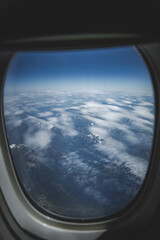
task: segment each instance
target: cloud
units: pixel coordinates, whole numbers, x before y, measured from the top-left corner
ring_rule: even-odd
[[[79,187],[80,186],[81,186],[85,194],[92,197],[93,198],[97,201],[102,204],[107,204],[108,199],[104,196],[99,188],[99,185],[97,181],[96,180],[96,176],[100,174],[100,171],[97,169],[95,169],[86,162],[88,161],[84,162],[83,160],[78,154],[77,152],[71,152],[64,156],[63,157],[62,161],[61,159],[61,164],[65,170],[65,174],[70,175],[74,175],[74,181],[76,181]]]
[[[120,106],[124,104],[120,102],[113,98],[108,97],[105,99],[108,104],[111,104],[120,105]]]
[[[122,110],[123,109],[117,106],[111,105],[106,106],[109,107],[107,108],[113,111],[120,111],[121,113]]]
[[[49,112],[42,112],[37,114],[38,117],[47,117],[53,115],[53,113],[48,111]]]
[[[13,124],[15,127],[19,127],[22,123],[23,121],[20,119],[15,119],[13,123]]]
[[[64,177],[70,176],[76,183],[78,188],[86,194],[102,204],[110,200],[105,195],[104,187],[111,182],[116,187],[115,191],[119,189],[121,185],[120,178],[116,178],[117,174],[113,174],[111,170],[107,170],[111,173],[109,178],[104,172],[104,167],[110,169],[113,164],[117,171],[124,170],[126,179],[130,179],[134,174],[136,184],[138,178],[139,183],[143,181],[146,173],[149,161],[152,144],[154,121],[154,116],[151,111],[153,104],[146,102],[142,96],[123,95],[111,94],[103,92],[86,93],[70,93],[60,92],[56,92],[31,94],[31,96],[23,95],[10,99],[6,99],[5,106],[6,125],[12,128],[16,128],[17,132],[21,130],[22,122],[26,127],[23,133],[24,142],[30,150],[33,149],[35,153],[30,152],[40,161],[45,161],[45,164],[53,164],[54,160],[48,159],[46,149],[51,144],[55,145],[52,139],[56,140],[56,130],[54,136],[54,128],[59,129],[63,135],[62,139],[66,137],[70,137],[70,143],[68,148],[60,150],[61,156],[58,163],[61,167]],[[82,120],[86,124],[83,130],[84,143],[75,149],[75,139],[72,138],[81,135],[75,123]],[[147,150],[149,155],[143,155],[143,149]],[[92,145],[88,149],[87,141]],[[99,187],[99,181],[101,181],[101,190]],[[127,189],[127,183],[123,187]],[[85,154],[80,153],[85,150]],[[98,179],[101,175],[101,180]],[[11,147],[14,146],[10,143]]]
[[[47,118],[47,121],[51,123],[51,124],[55,124],[58,123],[58,117],[51,117]]]
[[[126,104],[128,104],[126,105],[133,103],[131,101],[123,100],[122,102]]]
[[[10,147],[12,150],[15,146],[16,148],[16,144],[11,144]]]
[[[48,146],[51,141],[51,135],[49,131],[48,131],[43,130],[39,131],[33,134],[34,133],[30,134],[26,134],[25,139],[25,144],[30,147],[33,148],[34,148],[38,147],[43,149],[44,148]]]
[[[153,107],[153,103],[145,102],[147,101],[143,101],[138,105],[145,106],[149,106]]]
[[[73,122],[72,118],[73,116],[72,114],[65,111],[65,109],[62,110],[61,108],[57,110],[57,108],[55,108],[57,112],[58,111],[60,110],[60,115],[59,113],[58,117],[52,117],[47,119],[48,123],[54,126],[55,127],[59,128],[62,132],[63,134],[68,136],[73,137],[78,135],[78,133],[75,128]]]
[[[89,127],[89,131],[94,135],[99,137],[103,139],[107,137],[108,136],[108,132],[105,128],[93,126],[91,127]]]
[[[106,154],[107,159],[111,160],[118,165],[124,164],[124,166],[131,170],[129,171],[143,181],[147,170],[148,162],[141,157],[136,157],[128,153],[128,143],[132,144],[132,149],[138,147],[143,141],[143,146],[151,149],[152,145],[151,141],[148,146],[147,138],[144,141],[144,133],[150,135],[150,141],[153,137],[153,125],[154,115],[150,111],[149,107],[152,105],[142,103],[146,106],[135,106],[129,109],[125,109],[124,107],[126,104],[130,104],[133,102],[130,100],[123,100],[119,105],[115,99],[106,98],[106,99],[110,105],[103,104],[91,101],[83,105],[80,110],[84,117],[89,120],[93,123],[88,129],[91,134],[97,136],[103,140],[94,144],[97,150]],[[139,105],[142,102],[141,97],[139,97]],[[127,122],[123,120],[126,118]],[[150,156],[148,155],[148,161]],[[112,134],[115,132],[115,135]],[[145,133],[145,131],[149,133]]]
[[[24,113],[24,111],[22,110],[17,110],[17,112],[16,110],[14,114],[16,115],[20,115]]]
[[[23,120],[16,117],[12,117],[11,119],[6,121],[6,125],[8,126],[8,125],[12,127],[10,128],[20,127],[23,122]]]
[[[126,140],[130,143],[134,145],[135,143],[137,145],[141,143],[141,142],[138,136],[136,135],[132,132],[127,131],[129,132],[126,134],[124,135],[126,136],[124,136]]]
[[[139,116],[145,118],[152,120],[154,119],[154,116],[147,107],[136,106],[135,108],[134,106],[134,113]]]
[[[92,188],[94,187],[86,187],[85,186],[84,191],[88,196],[90,196],[95,199],[100,203],[102,204],[109,205],[111,204],[111,200],[108,199],[102,195],[102,193],[97,189]]]

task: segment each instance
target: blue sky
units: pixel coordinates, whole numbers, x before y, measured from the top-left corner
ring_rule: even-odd
[[[135,47],[129,46],[131,47],[108,48],[104,49],[78,50],[43,52],[20,52],[15,54],[10,64],[5,83],[5,91],[13,91],[17,90],[24,91],[33,91],[62,90],[66,91],[81,90],[117,90],[152,91],[152,87],[148,70],[142,58]]]

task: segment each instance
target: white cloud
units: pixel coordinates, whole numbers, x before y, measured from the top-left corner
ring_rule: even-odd
[[[86,195],[93,196],[91,197],[95,199],[102,204],[109,205],[111,204],[111,200],[109,200],[105,197],[103,196],[101,191],[97,189],[93,188],[95,187],[88,186],[86,187],[84,187],[84,192],[88,194]]]
[[[95,144],[95,146],[98,150],[103,152],[103,153],[107,154],[108,158],[116,164],[118,165],[125,164],[123,165],[130,169],[131,172],[138,177],[143,180],[145,176],[147,170],[148,162],[141,158],[133,156],[127,153],[127,151],[126,147],[123,143],[116,140],[110,137],[108,139],[107,138],[103,144]]]
[[[78,133],[75,128],[73,124],[72,118],[72,114],[65,112],[61,112],[61,114],[58,119],[58,124],[56,126],[60,129],[61,129],[64,135],[69,135],[67,136],[73,137],[77,135],[78,135]]]
[[[68,174],[73,173],[74,171],[78,172],[77,171],[82,173],[81,177],[83,175],[87,176],[86,175],[87,172],[88,174],[88,171],[92,169],[87,163],[88,162],[84,162],[79,156],[76,152],[72,152],[68,153],[69,154],[63,156],[63,161],[61,161],[61,165],[66,168]],[[78,183],[81,184],[81,182]]]
[[[47,121],[51,123],[51,124],[55,124],[58,123],[58,118],[56,117],[49,117],[51,118],[47,118]]]
[[[147,107],[137,106],[135,107],[134,108],[134,113],[139,116],[145,118],[147,118],[153,120],[154,118],[154,116]]]
[[[64,112],[64,108],[61,108],[55,107],[51,109],[53,110],[51,111]]]
[[[62,162],[61,160],[61,164],[65,170],[65,174],[70,174],[75,175],[74,179],[77,183],[79,186],[83,187],[83,191],[89,196],[90,196],[99,202],[103,204],[107,204],[109,200],[107,200],[107,198],[103,196],[101,190],[99,190],[99,188],[98,184],[96,180],[96,176],[100,174],[99,170],[92,167],[88,165],[88,163],[84,161],[80,157],[76,152],[71,152],[64,156]],[[89,174],[89,173],[91,173],[90,177]]]
[[[115,111],[122,111],[122,108],[112,105],[108,105],[108,107],[107,105],[108,109]]]
[[[137,136],[132,132],[127,132],[129,133],[124,135],[126,136],[124,136],[127,141],[134,145],[135,143],[137,145],[141,143],[141,141],[138,136]]]
[[[11,144],[10,147],[12,149],[17,145],[15,144]]]
[[[102,144],[98,144],[94,147],[97,147],[97,149],[107,154],[110,159],[115,160],[118,158],[120,152],[124,151],[125,149],[126,151],[126,147],[122,142],[118,141],[115,139],[111,137],[107,137],[104,141],[104,143]]]
[[[17,112],[16,110],[14,114],[17,115],[23,114],[25,112],[22,110],[17,110]]]
[[[139,105],[146,106],[151,106],[152,108],[153,104],[154,103],[149,103],[149,102],[142,101]]]
[[[147,171],[148,163],[147,161],[141,158],[137,157],[131,155],[126,153],[127,152],[120,152],[119,154],[119,158],[120,162],[125,164],[125,166],[129,168],[133,174],[140,178],[141,180],[142,181],[143,181]]]
[[[132,116],[131,118],[132,122],[132,125],[135,125],[140,131],[144,130],[142,131],[147,131],[153,134],[153,122],[149,122],[149,121],[145,119],[141,119],[143,118],[137,116],[136,118],[136,116]],[[148,126],[149,125],[151,126]]]
[[[108,137],[108,131],[104,128],[93,126],[89,128],[89,131],[94,135],[99,137],[103,139],[107,137]]]
[[[12,127],[20,127],[23,122],[28,125],[28,129],[24,134],[25,143],[31,148],[34,148],[38,147],[44,149],[50,144],[53,132],[50,128],[54,127],[60,129],[63,135],[71,137],[78,136],[79,133],[74,125],[74,117],[75,112],[80,115],[77,115],[90,121],[87,134],[88,138],[92,139],[92,137],[96,136],[104,140],[93,144],[97,150],[105,155],[104,162],[108,161],[113,161],[118,165],[123,163],[134,174],[143,180],[146,172],[148,162],[141,158],[133,156],[128,153],[128,142],[134,146],[136,152],[136,146],[147,139],[145,135],[150,137],[149,145],[151,149],[151,145],[153,134],[154,116],[150,110],[152,103],[144,101],[142,97],[123,97],[119,100],[117,94],[109,95],[104,92],[102,93],[68,93],[57,91],[57,92],[31,94],[31,96],[24,95],[5,100],[5,115],[7,118],[7,124]],[[83,186],[88,183],[88,173],[94,170],[86,162],[81,159],[77,152],[69,152],[63,159],[62,163],[67,169],[68,173],[72,173],[79,169],[82,174],[75,177],[76,181]],[[91,189],[87,188],[86,192],[96,196],[97,191],[96,186]],[[96,172],[92,176],[92,180],[89,181],[94,185],[96,180]],[[42,107],[47,107],[45,112],[40,112]],[[23,113],[27,113],[28,117],[23,119]],[[132,104],[128,110],[125,108],[128,104]],[[41,117],[46,117],[46,119],[41,119]],[[76,110],[72,112],[67,110]],[[14,116],[22,114],[20,119],[20,116]],[[71,101],[67,102],[68,98]],[[143,132],[142,136],[140,132]],[[121,136],[117,134],[123,134]]]
[[[22,123],[23,121],[21,119],[15,118],[16,119],[12,119],[12,121],[11,121],[13,126],[15,127],[19,127]]]
[[[32,148],[41,147],[39,148],[44,148],[48,146],[51,141],[51,135],[49,131],[42,130],[40,131],[39,131],[33,134],[26,134],[25,139],[25,141],[26,145]]]
[[[38,113],[38,117],[45,117],[53,115],[53,113],[48,111],[49,112],[44,112]]]
[[[123,100],[123,103],[126,103],[127,105],[133,103],[131,101]]]
[[[122,105],[122,102],[121,104],[118,100],[117,102],[114,98],[112,98],[109,97],[105,99],[107,103],[112,104],[118,105]]]

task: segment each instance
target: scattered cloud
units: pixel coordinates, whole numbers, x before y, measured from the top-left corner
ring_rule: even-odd
[[[51,141],[51,135],[49,131],[42,130],[40,131],[39,131],[33,134],[34,133],[30,134],[26,134],[25,137],[25,144],[30,147],[33,148],[40,147],[42,149],[48,146],[48,145]]]
[[[12,149],[17,145],[15,144],[11,144],[10,147]]]
[[[16,132],[24,130],[23,134],[24,144],[30,149],[35,149],[34,156],[42,162],[46,155],[45,149],[51,144],[53,144],[52,139],[56,140],[56,136],[55,129],[59,129],[63,136],[69,138],[72,145],[68,144],[69,147],[62,151],[62,155],[59,161],[65,177],[72,176],[74,180],[77,184],[86,194],[102,204],[110,201],[103,192],[103,187],[99,190],[99,175],[103,178],[103,184],[108,183],[110,181],[114,182],[115,186],[119,186],[115,177],[105,178],[102,165],[108,167],[114,164],[118,169],[121,167],[128,169],[129,173],[137,178],[142,182],[146,174],[152,145],[154,122],[153,98],[151,95],[151,101],[147,101],[144,96],[129,95],[112,93],[98,92],[91,93],[83,92],[74,93],[70,92],[57,92],[39,93],[32,93],[29,98],[28,95],[22,94],[18,96],[13,96],[4,99],[4,111],[7,128],[15,128]],[[75,150],[76,139],[82,135],[84,138],[84,144],[80,148]],[[146,148],[148,155],[138,155],[137,150]],[[84,158],[85,155],[81,154],[84,150],[90,152],[89,159]],[[82,130],[81,134],[75,122],[82,123]],[[92,142],[92,150],[87,148],[87,141]],[[98,152],[97,159],[91,158],[94,151]],[[11,149],[15,148],[16,141],[9,144]],[[36,165],[31,163],[30,166],[33,167]],[[94,141],[96,137],[97,141]]]
[[[16,112],[15,110],[15,115],[20,115],[24,113],[24,111],[22,110],[17,110]]]
[[[147,107],[137,106],[135,107],[134,108],[134,113],[139,116],[143,118],[146,118],[152,120],[154,119],[154,116]]]
[[[46,117],[54,115],[52,114],[54,113],[47,111],[49,112],[42,112],[38,113],[38,117]]]

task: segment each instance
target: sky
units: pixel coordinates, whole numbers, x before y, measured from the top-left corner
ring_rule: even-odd
[[[129,46],[127,47],[106,48],[100,49],[77,50],[49,51],[34,52],[19,52],[14,55],[9,66],[6,78],[5,87],[5,91],[53,91],[57,90],[66,91],[105,91],[113,90],[120,91],[124,90],[127,91],[152,91],[152,86],[149,72],[141,56],[135,47]]]

